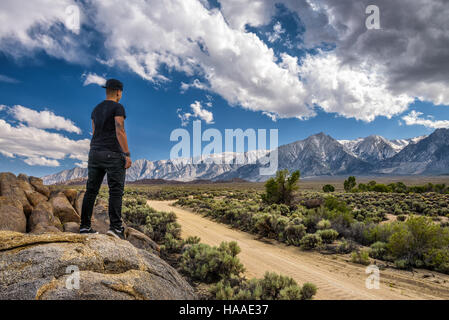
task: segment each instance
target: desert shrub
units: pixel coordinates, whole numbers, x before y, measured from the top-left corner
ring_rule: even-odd
[[[331,223],[330,221],[326,219],[322,219],[322,220],[318,222],[316,226],[318,230],[323,230],[332,228],[331,227]]]
[[[335,187],[329,184],[325,185],[324,185],[322,189],[324,191],[322,192],[329,193],[333,192],[335,191]]]
[[[322,241],[321,237],[317,234],[307,234],[301,239],[300,244],[301,248],[305,250],[311,250],[315,248],[319,247],[322,245]]]
[[[181,231],[180,226],[176,221],[176,215],[172,212],[168,213],[164,212],[156,212],[154,211],[147,215],[146,222],[144,228],[145,232],[150,238],[159,243],[163,242],[167,234],[171,234],[172,237],[179,240]]]
[[[397,216],[397,220],[400,221],[405,221],[407,218],[407,216],[403,214],[401,214]]]
[[[332,229],[328,229],[324,230],[321,230],[317,231],[317,233],[321,238],[324,243],[328,244],[332,243],[336,240],[338,236],[338,232]]]
[[[285,239],[287,243],[288,244],[292,245],[299,246],[300,244],[301,239],[306,235],[306,228],[303,224],[297,223],[296,224],[294,221],[289,223],[285,229]]]
[[[385,242],[381,242],[379,241],[374,243],[370,246],[371,250],[369,251],[369,255],[371,258],[383,260],[385,258],[387,251],[387,245]]]
[[[394,261],[395,267],[399,269],[409,269],[410,267],[410,262],[406,259],[399,259]]]
[[[357,249],[357,246],[354,241],[350,240],[343,239],[340,243],[337,248],[337,253],[347,254],[348,253],[352,252]]]
[[[266,272],[262,279],[252,279],[248,280],[238,279],[234,277],[229,279],[225,279],[212,286],[211,291],[212,295],[217,299],[222,300],[311,300],[317,291],[316,286],[310,283],[304,284],[302,288],[292,278],[274,273]]]
[[[424,261],[425,265],[437,271],[449,274],[449,249],[447,248],[441,248],[439,249],[431,249],[424,254]]]
[[[274,204],[272,203],[290,205],[292,201],[293,197],[293,192],[298,189],[297,183],[300,177],[300,171],[295,171],[290,176],[288,170],[282,170],[277,172],[275,178],[270,178],[265,184],[265,188],[266,192],[262,196],[263,201],[269,204]]]
[[[233,275],[238,276],[245,270],[236,255],[241,251],[236,242],[232,242],[228,243],[224,242],[218,247],[212,247],[208,245],[199,243],[191,246],[183,253],[181,260],[181,270],[194,279],[208,283],[218,281],[222,279],[230,278]]]
[[[351,256],[351,261],[354,263],[365,265],[370,265],[369,252],[368,250],[358,250],[354,252],[353,252]]]
[[[306,283],[303,286],[302,290],[301,288],[301,296],[302,300],[311,300],[316,293],[317,292],[317,288],[314,284],[310,283]]]
[[[449,232],[447,228],[443,228],[437,224],[433,223],[432,220],[426,217],[418,216],[411,216],[406,222],[395,224],[393,232],[389,239],[387,247],[389,252],[395,260],[406,260],[408,265],[416,266],[418,264],[422,264],[427,254],[433,250],[445,248],[449,245]]]

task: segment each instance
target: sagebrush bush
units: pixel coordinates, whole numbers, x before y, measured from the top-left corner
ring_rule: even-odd
[[[365,250],[359,250],[354,252],[353,252],[351,256],[351,261],[354,263],[365,265],[369,265],[370,263],[369,255],[369,251]]]
[[[319,234],[307,234],[301,239],[300,244],[301,248],[305,250],[311,250],[321,246],[322,244],[322,240]]]
[[[266,272],[263,279],[256,279],[244,280],[240,278],[232,277],[229,279],[222,280],[210,288],[214,298],[221,300],[311,300],[317,291],[316,286],[310,283],[305,283],[302,288],[290,277],[279,275],[275,273]]]
[[[233,275],[238,276],[244,271],[244,267],[240,262],[237,255],[240,251],[240,249],[236,242],[232,242],[228,243],[224,242],[218,247],[213,247],[201,243],[190,246],[183,254],[181,260],[181,270],[194,279],[209,283],[229,278]]]
[[[320,230],[316,232],[320,236],[324,243],[328,244],[332,243],[336,240],[338,236],[338,232],[332,229],[328,229],[324,230]]]
[[[385,257],[387,253],[387,245],[385,242],[381,242],[380,241],[373,243],[370,247],[369,256],[375,259],[379,259],[381,260],[385,259]]]

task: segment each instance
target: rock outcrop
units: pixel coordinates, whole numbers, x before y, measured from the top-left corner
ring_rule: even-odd
[[[119,300],[124,299],[154,300],[161,299],[196,299],[192,288],[171,266],[155,255],[147,251],[136,248],[128,242],[103,235],[83,235],[68,233],[51,233],[39,235],[34,235],[5,231],[0,231],[0,299],[32,299],[47,300],[62,299],[66,300],[103,299]]]
[[[41,179],[20,174],[17,178],[13,173],[0,173],[0,299],[114,299],[194,299],[195,295],[191,286],[171,267],[159,257],[160,248],[152,239],[139,231],[125,226],[125,237],[127,241],[113,238],[103,234],[93,235],[78,235],[84,191],[79,192],[73,188],[52,192],[43,184]],[[92,218],[92,227],[101,233],[106,233],[109,227],[108,202],[100,198],[96,202]],[[66,284],[72,280],[74,270],[79,271],[80,287],[73,289]]]
[[[17,200],[9,198],[4,196],[0,196],[0,230],[9,230],[19,232],[26,232],[26,228],[27,222],[26,217],[23,211],[21,203]]]
[[[53,207],[54,215],[58,217],[62,223],[71,222],[75,222],[80,223],[80,217],[71,204],[64,193],[65,192],[60,192],[50,197],[50,201]]]

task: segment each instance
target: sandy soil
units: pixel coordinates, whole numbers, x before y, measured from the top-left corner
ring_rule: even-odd
[[[296,247],[288,246],[273,240],[258,240],[254,235],[231,228],[223,224],[218,223],[184,209],[172,206],[173,201],[151,201],[147,204],[158,211],[173,211],[178,216],[178,221],[182,227],[182,237],[199,236],[204,244],[218,245],[223,241],[236,241],[242,250],[239,257],[246,269],[245,275],[249,278],[254,277],[262,277],[267,270],[290,276],[300,284],[307,282],[313,282],[318,288],[316,299],[417,299],[449,299],[449,276],[426,270],[404,271],[388,268],[380,271],[380,289],[366,289],[365,283],[367,276],[365,266],[350,263],[348,255],[324,255],[317,252],[305,252]]]

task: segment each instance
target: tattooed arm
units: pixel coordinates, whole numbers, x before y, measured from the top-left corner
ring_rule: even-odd
[[[117,139],[120,145],[122,150],[124,153],[128,153],[129,151],[126,132],[125,133],[124,121],[124,117],[122,116],[116,116],[115,119],[115,123],[116,133]],[[125,168],[128,169],[131,165],[132,163],[130,157],[126,157],[126,163]]]

